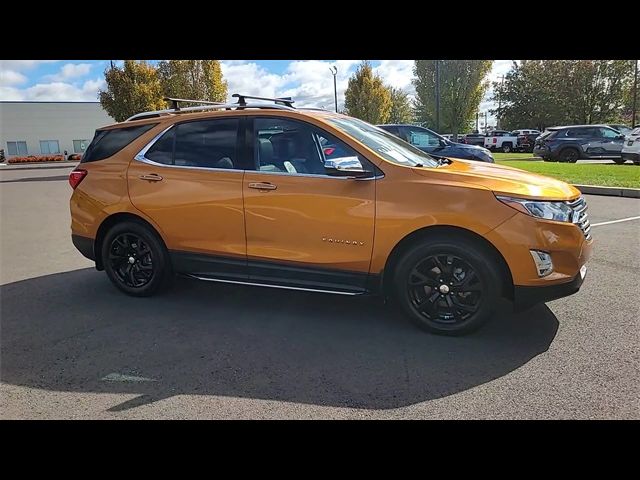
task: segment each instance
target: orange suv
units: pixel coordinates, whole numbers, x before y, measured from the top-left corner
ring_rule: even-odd
[[[174,99],[171,109],[138,114],[124,122],[100,128],[69,180],[74,190],[70,201],[72,240],[77,249],[106,273],[118,289],[133,296],[148,296],[167,286],[174,273],[211,281],[350,295],[379,293],[391,298],[421,327],[432,332],[455,335],[471,331],[489,319],[500,297],[507,297],[519,308],[576,293],[583,281],[592,244],[585,202],[578,190],[564,182],[498,165],[432,156],[377,127],[348,116],[315,109],[295,109],[290,99],[271,99],[234,94],[238,103],[221,104]],[[199,103],[190,107],[180,106],[186,102]]]

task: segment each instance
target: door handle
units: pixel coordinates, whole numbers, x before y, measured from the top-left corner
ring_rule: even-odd
[[[277,189],[277,186],[273,184],[266,182],[259,182],[255,183],[249,183],[248,187],[253,189],[266,190],[273,190]]]
[[[155,182],[164,180],[163,179],[163,177],[157,174],[153,173],[149,174],[145,174],[139,176],[140,179]]]

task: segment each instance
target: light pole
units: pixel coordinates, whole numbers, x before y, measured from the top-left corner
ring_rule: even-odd
[[[333,75],[334,87],[334,96],[335,110],[336,114],[338,112],[337,95],[337,82],[336,84],[337,67],[335,66],[331,66],[330,69]]]
[[[635,63],[634,78],[633,94],[632,113],[632,127],[635,127],[637,125],[636,120],[637,95],[638,77],[638,59],[633,62]]]
[[[436,85],[435,84],[436,116],[436,132],[439,133],[440,131],[440,60],[435,60],[435,77],[436,77],[435,81]]]

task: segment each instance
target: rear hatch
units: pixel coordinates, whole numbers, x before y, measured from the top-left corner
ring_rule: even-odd
[[[543,132],[535,141],[535,147],[546,147],[546,142],[554,137],[557,132],[557,130],[553,129],[548,129]]]

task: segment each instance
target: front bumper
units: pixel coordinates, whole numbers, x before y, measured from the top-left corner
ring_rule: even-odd
[[[519,311],[527,309],[535,305],[571,295],[578,292],[585,278],[581,270],[573,280],[565,283],[542,286],[514,286],[514,310]],[[582,266],[584,273],[586,276],[586,266]]]

